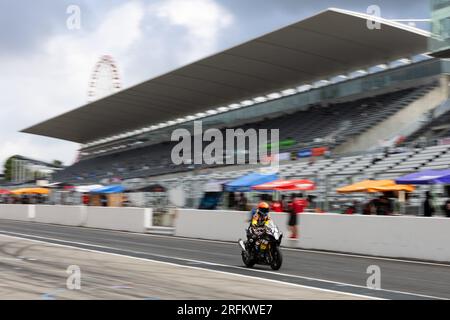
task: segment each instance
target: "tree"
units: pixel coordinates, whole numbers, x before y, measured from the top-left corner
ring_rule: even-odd
[[[4,176],[6,181],[11,181],[12,179],[13,164],[13,160],[18,157],[20,157],[17,155],[15,155],[10,157],[5,161],[4,166]]]
[[[59,166],[59,167],[63,165],[63,162],[59,160],[53,160],[52,164],[55,166]]]

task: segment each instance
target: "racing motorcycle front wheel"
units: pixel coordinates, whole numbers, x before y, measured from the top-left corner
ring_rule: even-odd
[[[246,252],[247,251],[242,251],[242,258],[243,262],[246,267],[251,268],[255,265],[256,262],[255,259],[252,259],[251,255]]]
[[[283,260],[281,251],[278,246],[273,249],[273,258],[271,263],[270,266],[272,270],[278,270],[281,268],[282,262]]]

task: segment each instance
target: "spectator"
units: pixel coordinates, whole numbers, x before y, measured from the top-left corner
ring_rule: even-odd
[[[24,194],[21,199],[21,203],[24,204],[30,204],[29,197],[25,194]]]
[[[86,193],[85,192],[82,196],[82,201],[83,205],[88,206],[90,201],[90,198],[88,194]]]
[[[43,204],[44,203],[44,199],[43,195],[39,194],[37,194],[35,199],[35,203],[39,204]]]
[[[283,208],[282,203],[281,201],[273,201],[271,204],[271,211],[274,212],[283,212]]]
[[[103,194],[100,197],[101,206],[107,206],[108,202],[107,196]]]
[[[449,199],[445,202],[443,210],[446,216],[446,217],[450,217],[450,199]]]
[[[315,200],[316,196],[312,195],[308,195],[307,198],[306,202],[307,204],[305,208],[316,209],[316,204]]]
[[[354,201],[347,206],[344,211],[344,214],[353,214],[357,213],[357,206],[358,204],[356,200]]]
[[[241,191],[238,202],[238,207],[240,211],[246,211],[247,209],[247,198],[246,198],[244,193],[242,192]]]
[[[237,209],[237,203],[235,195],[235,192],[230,192],[229,195],[229,199],[228,197],[229,203],[229,207],[233,209]]]
[[[123,198],[123,204],[122,202],[123,207],[131,207],[131,202],[129,201],[129,197],[126,195],[124,195]]]
[[[391,205],[389,199],[385,196],[384,195],[380,197],[376,203],[376,209],[377,215],[388,215],[392,213],[392,210]]]
[[[424,214],[424,216],[428,217],[432,217],[434,214],[435,210],[433,206],[431,192],[429,191],[427,191],[425,195],[425,200],[423,204]]]
[[[289,238],[294,239],[295,239],[298,237],[297,232],[297,215],[294,209],[294,207],[293,205],[295,200],[295,196],[293,193],[291,196],[291,201],[289,204],[288,212],[289,214],[288,225],[288,229],[289,229],[291,233],[289,237]]]
[[[363,206],[363,215],[371,215],[375,213],[376,211],[375,205],[374,204],[374,200],[372,200],[368,202]]]
[[[290,206],[289,215],[288,227],[291,232],[290,238],[293,239],[297,239],[298,237],[297,220],[297,215],[303,212],[305,208],[308,204],[307,200],[304,199],[302,194],[300,193],[296,195],[294,193],[292,196],[292,201]]]

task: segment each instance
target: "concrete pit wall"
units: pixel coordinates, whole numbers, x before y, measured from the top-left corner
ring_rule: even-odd
[[[398,216],[379,216],[345,215],[329,213],[324,214],[304,213],[299,216],[299,226],[300,240],[288,240],[287,223],[288,214],[272,213],[274,220],[285,235],[282,245],[286,247],[332,251],[366,255],[445,262],[450,262],[450,218],[435,218]],[[226,211],[187,210],[182,209],[177,212],[175,235],[186,237],[204,239],[228,241],[235,241],[240,238],[245,238],[244,228],[247,226],[248,212]]]
[[[323,214],[307,213],[300,214],[299,219],[300,240],[288,239],[289,234],[287,230],[288,213],[273,213],[272,217],[284,235],[282,246],[286,247],[332,251],[378,256],[446,262],[450,262],[450,219],[438,217],[380,216],[346,215],[327,213]],[[152,209],[130,208],[115,208],[72,206],[18,205],[0,205],[0,219],[5,219],[97,228],[122,231],[145,232],[151,227]],[[178,209],[175,220],[176,236],[194,238],[237,242],[238,238],[245,238],[245,231],[250,219],[249,212],[237,211]]]
[[[245,230],[249,225],[250,213],[241,211],[223,211],[219,210],[215,211],[207,210],[183,209],[178,209],[175,220],[175,236],[226,241],[238,241],[239,238],[245,239],[246,235]],[[285,213],[278,213],[272,215],[275,222],[286,238],[287,234],[287,223],[288,215]],[[287,241],[284,238],[283,242]]]
[[[134,232],[138,232],[142,233],[152,226],[152,208],[124,208],[73,206],[34,205],[0,205],[0,219],[16,220],[21,221],[31,221],[43,223],[71,226],[75,226]]]

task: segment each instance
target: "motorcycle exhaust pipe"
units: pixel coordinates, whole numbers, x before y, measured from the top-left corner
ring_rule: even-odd
[[[246,250],[244,243],[242,239],[241,238],[238,242],[238,243],[243,251],[247,251]]]

